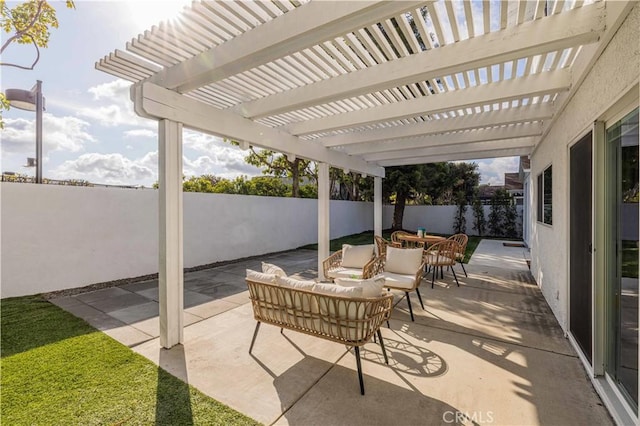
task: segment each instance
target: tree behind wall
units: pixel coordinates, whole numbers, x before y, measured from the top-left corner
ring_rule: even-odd
[[[466,197],[464,192],[459,192],[457,198],[457,206],[456,215],[454,219],[454,224],[453,228],[455,233],[466,233],[466,214],[468,205]]]
[[[490,234],[497,237],[505,237],[514,238],[518,237],[517,224],[517,212],[513,197],[504,189],[498,189],[494,194],[491,200],[491,208],[489,216],[488,226]]]
[[[473,212],[474,218],[474,222],[473,229],[476,230],[479,236],[483,236],[486,231],[487,223],[485,215],[484,207],[478,198],[474,198],[472,205]]]
[[[408,200],[415,198],[416,194],[424,189],[425,181],[424,165],[411,165],[409,166],[399,166],[389,167],[385,169],[386,177],[383,182],[383,191],[389,199],[395,199],[394,212],[392,225],[392,229],[397,230],[402,228],[403,219],[405,206]]]

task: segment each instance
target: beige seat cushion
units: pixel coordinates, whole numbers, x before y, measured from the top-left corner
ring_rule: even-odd
[[[357,321],[365,318],[365,303],[349,299],[358,299],[363,298],[363,287],[344,287],[333,284],[317,284],[314,288],[315,293],[333,296],[340,296],[344,298],[338,299],[326,297],[318,297],[319,310],[322,315],[320,323],[321,331],[336,336],[353,341],[361,340],[365,334],[363,322]]]
[[[391,287],[401,289],[412,289],[414,285],[415,277],[415,273],[412,275],[397,274],[392,272],[384,272],[376,277],[384,277],[384,287]]]
[[[433,253],[430,253],[424,256],[424,260],[425,264],[438,266],[443,265],[445,266],[455,264],[455,260],[450,257],[445,255],[442,251],[439,256]],[[456,254],[451,254],[454,256]]]
[[[328,271],[327,274],[329,278],[349,278],[356,277],[361,278],[363,272],[362,268],[354,269],[356,268],[348,268],[340,267]]]
[[[345,278],[336,278],[334,283],[338,286],[345,287],[361,287],[363,291],[362,297],[377,297],[383,294],[384,278],[373,278],[365,280],[361,279]]]
[[[358,268],[362,269],[373,257],[375,248],[374,244],[368,245],[361,245],[353,246],[345,243],[342,247],[342,260],[341,265],[346,268]]]
[[[386,272],[390,272],[398,274],[415,275],[420,268],[423,261],[423,248],[408,249],[389,247],[387,247],[386,258],[384,269]]]

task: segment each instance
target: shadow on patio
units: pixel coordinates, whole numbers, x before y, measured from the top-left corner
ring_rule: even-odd
[[[415,322],[410,321],[405,301],[398,295],[389,328],[382,329],[389,357],[389,365],[384,364],[379,346],[371,341],[362,352],[366,396],[360,396],[354,356],[344,346],[290,331],[280,334],[279,328],[268,326],[261,327],[252,355],[247,352],[255,324],[244,281],[244,268],[260,269],[260,259],[185,274],[185,317],[184,344],[167,351],[158,346],[157,283],[153,281],[53,300],[57,304],[81,317],[212,397],[266,424],[484,424],[610,424],[611,420],[594,391],[580,363],[528,271],[521,269],[501,269],[471,262],[468,268],[469,277],[459,275],[460,287],[456,287],[450,274],[446,273],[433,290],[425,281],[421,287],[426,310],[413,300]],[[264,260],[280,265],[289,273],[311,278],[315,276],[316,252],[301,250],[268,256]]]

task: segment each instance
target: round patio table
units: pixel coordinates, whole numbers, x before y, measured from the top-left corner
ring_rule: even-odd
[[[421,242],[425,243],[425,248],[436,243],[447,240],[445,237],[430,235],[426,235],[423,237],[416,235],[411,235],[413,234],[408,235],[399,235],[398,238],[400,240],[410,242],[412,243]]]

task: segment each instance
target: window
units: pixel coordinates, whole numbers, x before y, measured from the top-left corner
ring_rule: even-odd
[[[552,166],[549,166],[544,172],[538,175],[537,180],[538,189],[537,194],[537,221],[552,225]]]

